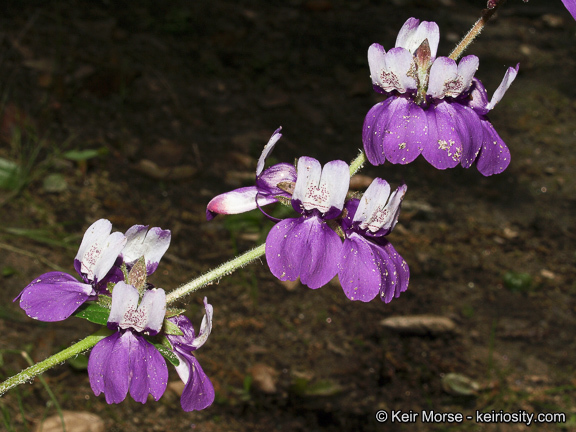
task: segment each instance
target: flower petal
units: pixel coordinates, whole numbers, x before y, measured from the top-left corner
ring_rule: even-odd
[[[470,107],[457,103],[449,104],[456,112],[454,116],[456,127],[461,139],[462,145],[462,152],[461,165],[465,168],[469,168],[476,159],[482,145],[483,136],[484,132],[478,114]]]
[[[107,404],[123,402],[128,392],[130,379],[129,357],[130,347],[130,343],[133,338],[132,332],[128,331],[123,336],[120,332],[116,332],[97,343],[91,351],[88,364],[88,373],[91,387],[96,396],[100,395],[103,391],[105,395]]]
[[[490,102],[485,109],[492,110],[495,106],[502,98],[516,77],[519,69],[519,64],[517,64],[515,68],[510,67],[506,72],[504,77],[502,81],[497,89],[493,95]]]
[[[147,231],[148,226],[140,225],[135,225],[126,232],[127,243],[122,251],[122,257],[125,263],[129,266],[133,265],[140,257],[144,256],[146,264],[147,274],[150,275],[157,269],[159,262],[170,245],[171,235],[170,230],[163,230],[158,227],[154,227]]]
[[[481,174],[488,176],[503,172],[508,166],[511,159],[511,155],[509,150],[492,125],[487,119],[480,119],[481,124],[484,131],[482,145],[477,162],[477,167]]]
[[[288,280],[296,280],[299,276],[302,283],[314,289],[321,287],[331,280],[336,275],[338,262],[342,245],[340,238],[337,234],[317,217],[290,219],[284,220],[275,225],[268,234],[266,245],[266,258],[273,275],[283,281]]]
[[[136,402],[146,403],[148,394],[151,394],[156,401],[160,399],[166,389],[168,380],[168,371],[165,360],[158,350],[154,346],[139,335],[135,334],[128,330],[125,334],[131,334],[129,357],[130,363],[130,373],[131,377],[129,390],[132,397]]]
[[[280,182],[295,182],[297,178],[296,169],[294,165],[286,163],[279,163],[268,168],[256,179],[256,186],[259,192],[258,199],[260,206],[270,203],[268,202],[264,202],[264,196],[270,196],[269,199],[280,195],[291,199],[291,195],[277,186]],[[276,202],[275,198],[272,202]]]
[[[440,57],[435,60],[430,69],[429,76],[429,82],[426,94],[436,99],[443,99],[445,96],[448,90],[457,85],[458,81],[457,66],[455,61],[447,57]]]
[[[438,169],[452,168],[460,162],[463,150],[460,136],[457,131],[455,116],[456,112],[451,108],[447,102],[440,102],[439,104],[431,106],[426,112],[429,127],[428,136],[428,141],[422,153],[426,160]]]
[[[564,5],[568,10],[575,20],[576,18],[576,0],[562,0],[562,1]]]
[[[406,48],[413,54],[426,38],[427,39],[430,47],[432,59],[436,57],[437,49],[439,42],[440,34],[438,25],[434,22],[420,21],[415,18],[409,18],[402,27],[397,37],[395,46]]]
[[[139,294],[137,289],[131,285],[126,284],[124,281],[120,281],[115,286],[112,293],[112,298],[111,311],[108,320],[108,326],[112,331],[118,328],[125,329],[129,328],[134,325],[133,318],[137,316],[136,310],[137,311],[139,299]]]
[[[395,164],[406,164],[412,162],[422,151],[428,139],[428,120],[424,110],[411,100],[398,97],[396,101],[392,102],[391,107],[394,111],[384,133],[383,146],[386,158]]]
[[[362,237],[356,233],[352,233],[351,237],[344,240],[341,259],[338,265],[338,277],[346,296],[351,300],[357,300],[365,302],[369,302],[376,297],[380,291],[381,285],[381,276],[379,267],[376,261],[378,258],[374,253],[368,242]]]
[[[98,243],[103,239],[107,238],[110,234],[112,229],[112,223],[108,220],[104,219],[100,219],[92,224],[86,231],[84,235],[80,246],[75,259],[81,262],[83,258],[87,251],[91,248],[93,244]],[[77,272],[81,273],[80,271]]]
[[[383,146],[383,141],[389,121],[395,110],[395,105],[390,106],[398,97],[389,97],[388,99],[373,106],[367,114],[364,121],[362,137],[364,149],[367,158],[371,164],[376,166],[384,164],[386,159]]]
[[[280,139],[282,135],[281,133],[282,127],[279,127],[273,134],[268,142],[264,148],[262,153],[257,163],[256,176],[258,177],[263,170],[265,163],[265,161],[269,154],[271,153],[279,139]]]
[[[380,244],[372,243],[373,249],[380,257],[381,269],[383,276],[383,288],[380,294],[382,301],[389,303],[392,299],[400,296],[400,293],[406,291],[409,283],[409,268],[404,259],[400,256],[391,243],[383,238],[377,240]]]
[[[197,338],[192,341],[191,346],[196,349],[201,347],[206,341],[212,330],[212,325],[213,309],[212,305],[207,302],[207,297],[204,297],[204,304],[206,312],[203,318],[200,330]]]
[[[26,313],[30,317],[41,321],[50,322],[60,321],[65,319],[72,315],[78,308],[92,296],[96,294],[91,285],[86,284],[79,282],[71,275],[61,272],[49,272],[38,277],[27,286],[23,290],[14,301],[20,300],[20,306]]]
[[[196,358],[192,355],[187,355],[180,353],[176,353],[181,363],[176,369],[179,375],[186,384],[181,397],[181,407],[187,412],[205,409],[213,403],[215,398],[215,393],[214,388],[209,378],[204,372]]]
[[[256,197],[259,192],[258,188],[255,186],[250,186],[237,189],[214,197],[208,204],[206,212],[206,219],[209,220],[213,219],[217,214],[237,214],[253,210],[257,208]],[[261,206],[272,203],[277,201],[274,197],[258,196],[258,202]]]
[[[391,49],[388,53],[383,54],[384,50],[382,46],[378,44],[374,44],[369,48],[368,55],[368,60],[373,84],[379,87],[386,92],[398,91],[400,93],[404,93],[409,90],[415,90],[417,87],[417,83],[414,77],[415,64],[413,55],[407,50],[400,47]]]

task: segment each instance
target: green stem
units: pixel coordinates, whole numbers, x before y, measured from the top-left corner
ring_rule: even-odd
[[[36,376],[57,365],[74,356],[86,351],[94,346],[101,340],[110,335],[111,333],[107,328],[103,328],[95,333],[78,342],[66,349],[24,370],[8,379],[0,384],[0,396],[10,389],[16,386],[30,381]]]
[[[488,3],[492,5],[492,7],[488,9],[484,9],[480,18],[469,31],[448,57],[456,61],[460,57],[467,48],[480,33],[489,20],[491,19],[498,9],[506,3],[506,0],[493,0]]]
[[[182,298],[187,295],[192,293],[216,280],[221,279],[222,277],[230,274],[237,269],[246,265],[265,254],[265,243],[253,249],[248,251],[232,260],[227,262],[197,278],[187,283],[172,291],[166,295],[166,303],[170,304]]]

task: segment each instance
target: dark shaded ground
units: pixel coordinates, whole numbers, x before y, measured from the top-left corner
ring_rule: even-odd
[[[214,332],[197,356],[217,388],[217,402],[204,412],[182,413],[177,395],[169,389],[161,400],[142,405],[131,400],[110,407],[90,390],[87,374],[64,365],[44,374],[63,409],[92,411],[105,420],[107,431],[254,430],[465,430],[510,431],[527,429],[516,424],[377,424],[373,417],[377,409],[475,413],[492,410],[566,413],[566,425],[539,425],[537,430],[573,430],[576,424],[574,363],[575,293],[575,139],[574,66],[576,26],[559,2],[511,1],[467,53],[480,56],[479,76],[492,94],[508,66],[521,62],[520,76],[490,117],[514,155],[511,166],[501,175],[484,179],[475,169],[436,171],[420,159],[409,166],[368,168],[362,174],[384,177],[396,186],[405,179],[409,188],[399,226],[389,238],[411,267],[411,288],[392,303],[350,303],[335,283],[315,291],[301,286],[289,290],[270,275],[265,262],[253,264],[189,299],[189,315],[198,327],[202,316],[201,299],[206,294],[216,310]],[[273,157],[286,162],[304,154],[326,161],[337,158],[351,160],[360,148],[363,117],[378,98],[371,89],[365,51],[373,41],[392,48],[398,30],[409,16],[438,22],[441,29],[440,55],[445,55],[476,19],[485,1],[283,1],[151,2],[18,2],[7,7],[0,18],[0,84],[4,101],[0,157],[20,164],[23,187],[18,191],[0,191],[2,305],[0,309],[0,376],[7,377],[25,366],[25,360],[7,349],[26,350],[36,362],[96,329],[79,319],[57,324],[32,323],[11,300],[37,275],[61,267],[69,272],[83,231],[95,220],[108,217],[121,232],[137,222],[172,229],[172,245],[153,281],[158,286],[173,288],[222,261],[257,244],[269,227],[260,216],[203,221],[205,205],[213,195],[252,182],[256,158],[273,131],[282,124],[284,135]],[[9,392],[0,402],[7,430],[26,430],[55,411],[39,381]],[[454,319],[457,332],[438,336],[401,336],[379,325],[383,317],[429,313]],[[442,388],[442,377],[455,372],[474,379],[481,387],[475,396],[453,396]],[[68,150],[98,149],[102,155],[82,162],[63,157]],[[260,374],[277,380],[275,390],[267,395],[253,378]],[[527,273],[533,283],[514,288],[506,280],[518,273]],[[49,174],[59,174],[60,187],[45,183]]]

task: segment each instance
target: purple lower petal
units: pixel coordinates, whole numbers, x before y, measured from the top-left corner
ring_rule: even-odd
[[[141,336],[133,334],[129,330],[125,334],[131,333],[132,337],[130,344],[130,371],[131,375],[130,388],[130,394],[135,401],[145,404],[150,393],[155,400],[159,400],[163,394],[167,386],[168,378],[168,372],[165,360],[158,350]]]
[[[185,387],[181,397],[181,407],[187,412],[205,409],[213,403],[215,398],[215,393],[214,388],[209,378],[204,372],[196,358],[192,355],[186,355],[179,352],[178,356],[180,360],[180,365],[186,367],[188,372],[186,376]]]
[[[394,164],[406,164],[412,162],[420,155],[427,140],[428,128],[426,115],[423,109],[409,99],[399,98],[394,102],[395,108],[394,115],[390,119],[384,135],[383,144],[384,152],[387,159]]]
[[[125,398],[128,391],[130,379],[129,357],[130,347],[130,342],[133,337],[132,333],[129,331],[124,334],[117,332],[102,340],[93,348],[89,358],[88,367],[88,373],[91,387],[97,397],[104,392],[107,403],[121,403]]]
[[[351,300],[357,300],[365,302],[369,302],[377,296],[381,287],[381,276],[378,265],[376,261],[376,256],[367,241],[357,234],[353,233],[350,238],[344,241],[341,259],[339,263],[339,280],[346,296]]]
[[[457,103],[451,104],[451,106],[456,112],[456,125],[462,141],[462,152],[461,165],[465,168],[469,168],[476,159],[482,145],[483,131],[478,115],[470,108]]]
[[[29,284],[18,296],[14,301],[20,299],[20,306],[26,313],[30,317],[41,321],[52,322],[64,320],[74,313],[81,305],[92,297],[95,293],[92,286],[79,282],[72,276],[66,273],[60,272],[51,272],[42,275]]]
[[[457,131],[456,120],[454,119],[455,111],[451,110],[447,102],[440,102],[439,104],[431,106],[426,112],[429,127],[428,134],[428,140],[422,153],[426,160],[437,169],[453,168],[460,162],[462,155],[462,145],[460,137]]]
[[[509,150],[492,125],[487,119],[480,119],[484,131],[482,145],[476,166],[482,175],[487,176],[503,172],[508,166],[511,159],[511,155]]]
[[[390,97],[384,101],[379,103],[372,107],[366,116],[363,127],[363,144],[367,159],[373,165],[383,165],[386,159],[384,153],[383,143],[386,127],[393,112],[389,107],[396,98]]]
[[[300,277],[302,283],[313,289],[323,286],[336,275],[338,262],[342,245],[340,238],[337,234],[317,217],[290,219],[284,220],[275,225],[269,233],[266,242],[266,258],[272,273],[282,281],[295,280]]]
[[[406,291],[409,281],[409,268],[406,262],[397,252],[390,242],[384,240],[380,245],[374,245],[374,250],[379,254],[382,265],[381,270],[383,273],[383,289],[380,294],[382,299],[385,303],[389,303],[392,299],[400,296],[400,293]]]

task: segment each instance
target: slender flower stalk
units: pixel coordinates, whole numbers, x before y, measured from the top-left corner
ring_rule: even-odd
[[[101,340],[113,333],[105,327],[100,330],[58,353],[40,362],[33,365],[8,379],[0,384],[0,396],[10,389],[18,385],[28,382],[38,375],[70,358],[82,353],[88,350],[97,344]]]
[[[456,61],[460,57],[467,48],[481,32],[486,24],[491,19],[498,9],[506,3],[506,0],[490,0],[488,3],[488,8],[482,11],[482,15],[461,41],[454,49],[448,57]]]

